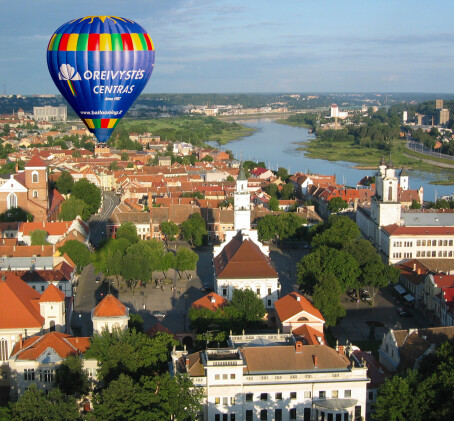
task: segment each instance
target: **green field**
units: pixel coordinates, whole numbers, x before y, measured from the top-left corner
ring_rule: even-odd
[[[160,135],[162,140],[181,141],[188,142],[198,146],[205,146],[205,142],[210,141],[215,141],[222,145],[235,140],[251,135],[256,130],[234,122],[227,122],[211,117],[194,117],[184,117],[149,119],[140,120],[128,119],[123,119],[118,128],[124,128],[130,133],[135,132],[140,133],[149,132],[155,135]]]

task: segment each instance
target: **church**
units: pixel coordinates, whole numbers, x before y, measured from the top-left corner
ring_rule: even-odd
[[[3,213],[10,209],[19,207],[34,216],[34,222],[53,221],[57,220],[59,209],[61,204],[64,200],[63,196],[55,189],[50,191],[47,170],[47,166],[39,156],[35,154],[25,166],[23,171],[16,171],[16,174],[11,174],[9,179],[0,186],[0,213]]]
[[[387,164],[382,157],[375,175],[376,191],[371,201],[370,207],[358,207],[356,214],[356,222],[364,237],[374,245],[387,263],[393,264],[416,258],[428,258],[435,259],[452,258],[454,251],[454,214],[452,210],[446,209],[404,209],[400,198],[401,188],[408,188],[408,179],[399,180],[391,160]]]
[[[248,190],[247,180],[243,169],[241,169],[236,183],[236,189],[234,193],[234,229],[226,232],[225,241],[218,246],[214,246],[213,259],[215,278],[215,293],[228,300],[232,300],[234,289],[251,289],[262,299],[266,308],[272,308],[275,301],[279,299],[280,286],[277,273],[273,266],[269,257],[269,248],[261,243],[258,238],[258,231],[251,229],[251,215],[250,194]]]

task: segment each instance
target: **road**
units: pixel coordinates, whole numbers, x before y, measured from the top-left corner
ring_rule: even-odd
[[[101,212],[99,215],[94,215],[89,219],[90,235],[90,242],[96,247],[105,236],[106,228],[106,223],[109,219],[113,212],[115,208],[120,202],[119,197],[113,192],[103,192],[103,200]]]
[[[435,161],[427,159],[421,159],[425,162],[438,167],[454,169],[454,156],[443,154],[439,152],[435,152],[421,144],[421,143],[409,140],[406,144],[407,148],[414,151],[429,156],[427,157],[433,156],[431,157],[441,158],[449,160],[453,160],[453,164],[444,163],[439,161]],[[411,159],[415,157],[409,156]]]

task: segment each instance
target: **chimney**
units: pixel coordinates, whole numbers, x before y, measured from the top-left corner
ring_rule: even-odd
[[[416,263],[413,263],[413,271],[416,271],[417,270]]]
[[[296,298],[297,302],[300,302],[300,297],[298,294]]]
[[[15,173],[18,173],[19,169],[17,162],[15,165]]]
[[[19,334],[19,346],[21,350],[23,347],[23,338],[22,334]]]
[[[340,355],[344,355],[344,346],[338,346],[338,352]]]
[[[303,343],[301,341],[297,341],[295,345],[295,352],[300,353],[302,352],[303,348]]]
[[[186,357],[185,361],[186,365],[186,370],[190,369],[189,368],[189,360],[187,356]]]
[[[315,355],[313,355],[313,360],[314,368],[318,368],[318,357]]]
[[[211,296],[211,303],[213,303],[213,305],[216,301],[215,297],[213,296]]]

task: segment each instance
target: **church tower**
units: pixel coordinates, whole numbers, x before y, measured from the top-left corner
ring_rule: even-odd
[[[236,189],[234,193],[234,231],[244,230],[249,231],[251,230],[250,219],[251,215],[250,200],[250,194],[248,190],[248,184],[243,167],[241,166],[239,174],[236,183]]]
[[[48,207],[49,207],[47,166],[41,158],[37,155],[34,155],[25,167],[25,184],[28,190],[28,200],[37,204],[47,211]]]

